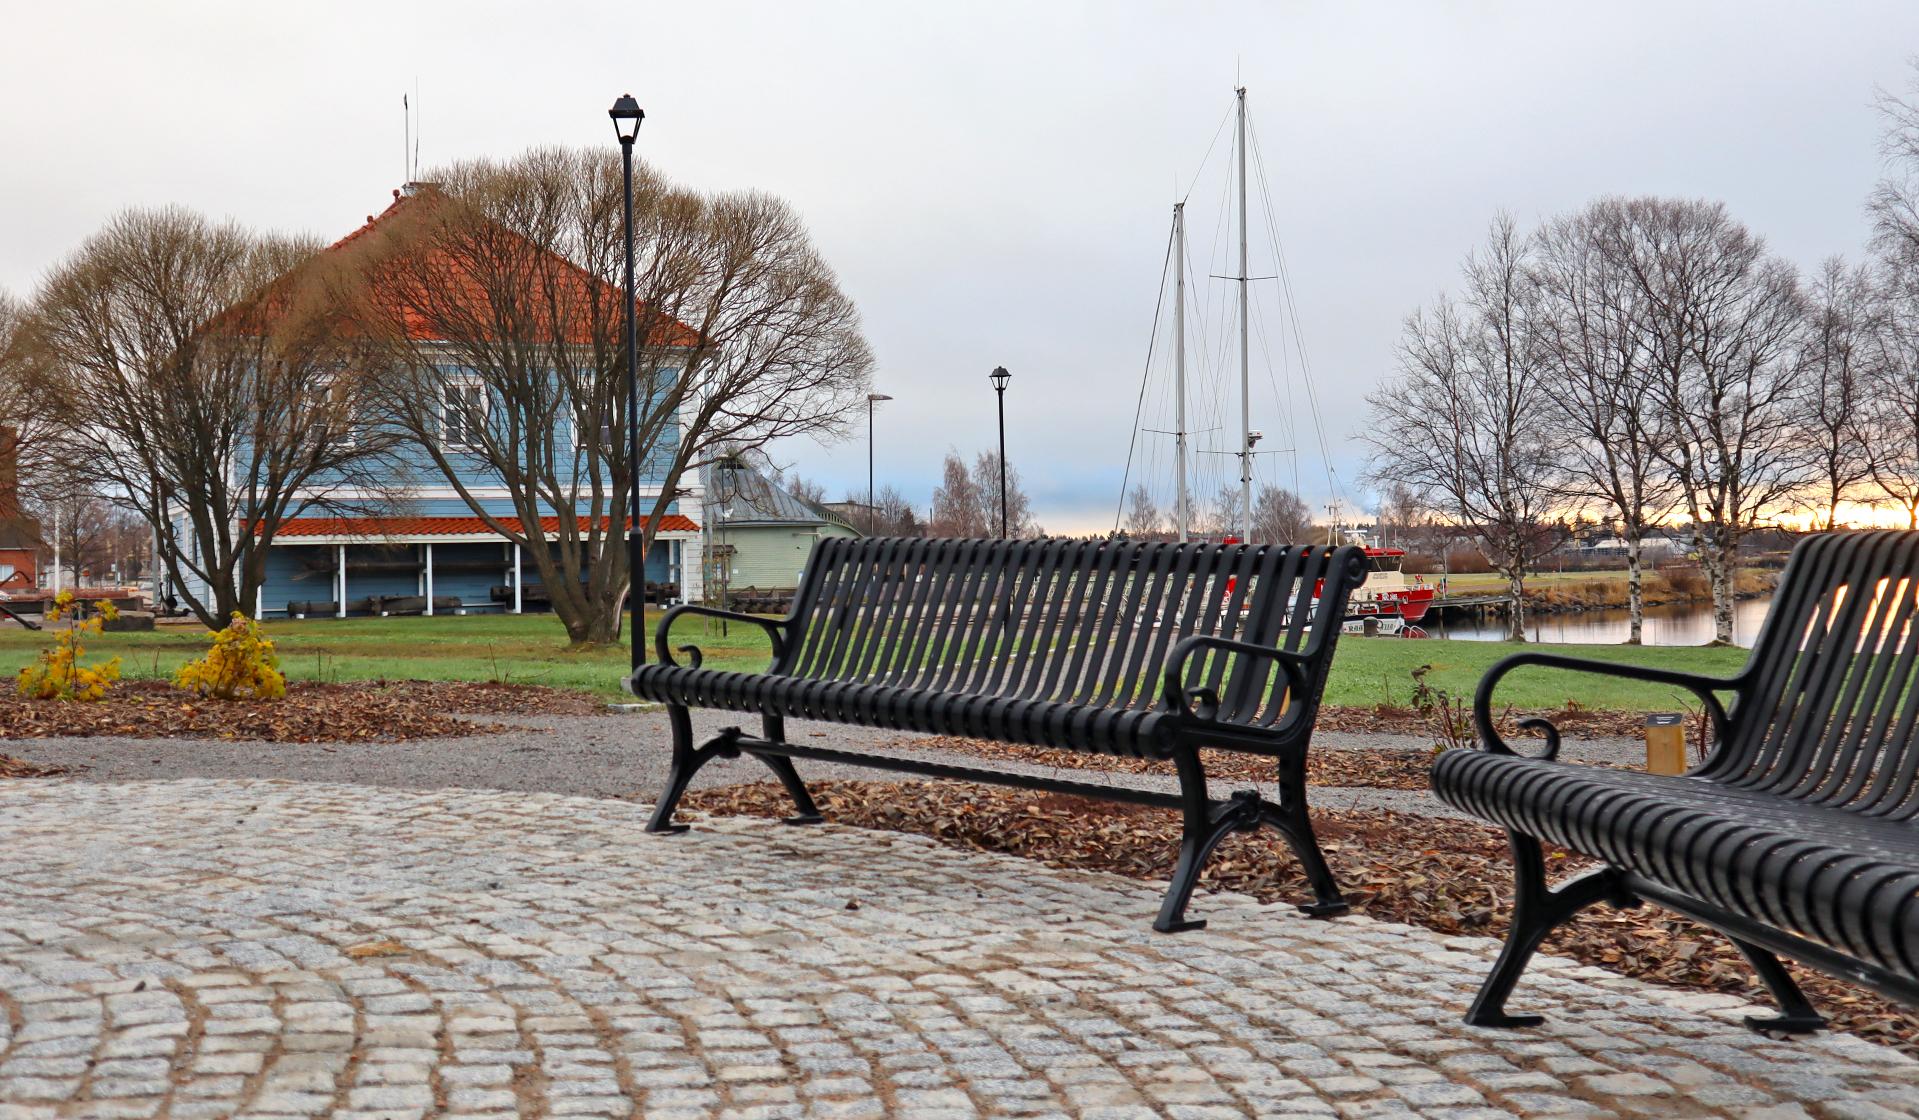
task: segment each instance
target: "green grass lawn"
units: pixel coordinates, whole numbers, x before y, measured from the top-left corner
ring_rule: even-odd
[[[568,649],[559,623],[551,615],[278,621],[266,625],[291,680],[341,681],[387,679],[499,681],[581,689],[617,699],[628,656],[624,646],[577,653]],[[1727,676],[1743,663],[1746,651],[1733,649],[1584,646],[1514,646],[1503,643],[1351,637],[1342,638],[1325,698],[1328,704],[1363,706],[1410,703],[1414,668],[1430,663],[1429,684],[1467,698],[1480,677],[1495,661],[1519,649],[1548,649],[1605,660],[1628,661]],[[1524,669],[1508,678],[1499,695],[1500,703],[1528,707],[1559,707],[1571,697],[1586,707],[1637,710],[1679,710],[1685,695],[1676,689],[1551,670]],[[170,678],[179,665],[205,649],[206,635],[196,626],[168,626],[151,633],[101,635],[88,642],[87,660],[119,655],[126,678]],[[733,625],[723,637],[717,625],[689,619],[675,628],[675,645],[696,642],[705,651],[709,667],[756,669],[765,666],[770,648],[758,627]],[[0,629],[0,672],[15,674],[51,639],[48,634]],[[658,617],[649,616],[648,634]]]

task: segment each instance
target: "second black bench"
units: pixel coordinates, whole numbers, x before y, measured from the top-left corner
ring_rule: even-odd
[[[770,766],[800,809],[794,823],[818,821],[820,814],[790,760],[814,759],[1180,809],[1184,820],[1178,863],[1154,926],[1164,932],[1204,925],[1184,920],[1185,908],[1207,856],[1226,835],[1271,824],[1290,843],[1315,893],[1307,912],[1334,915],[1347,907],[1314,837],[1306,802],[1306,751],[1349,594],[1365,577],[1361,549],[1083,540],[996,540],[826,539],[815,546],[787,617],[774,619],[687,605],[669,611],[657,631],[658,662],[641,667],[629,680],[634,696],[666,704],[672,725],[671,770],[648,829],[675,832],[672,815],[692,776],[712,758],[750,754]],[[1036,776],[1029,773],[788,742],[787,717],[1172,761],[1180,784],[1178,794]],[[675,621],[702,615],[764,627],[771,641],[772,661],[762,673],[703,668],[697,647],[679,646],[689,663],[674,662],[670,634]],[[1277,803],[1245,790],[1221,801],[1208,794],[1201,747],[1268,755],[1276,761]],[[689,710],[696,707],[756,713],[761,734],[732,728],[696,745]]]
[[[1531,1026],[1540,1017],[1507,1015],[1504,1003],[1545,935],[1588,905],[1655,903],[1725,932],[1781,1005],[1780,1017],[1747,1020],[1754,1027],[1807,1032],[1824,1023],[1778,958],[1783,956],[1919,1007],[1919,532],[1824,534],[1797,545],[1761,632],[1742,671],[1727,678],[1527,652],[1502,660],[1482,681],[1474,704],[1481,749],[1446,751],[1433,764],[1432,785],[1443,801],[1507,828],[1517,879],[1515,910],[1505,949],[1468,1012],[1467,1023],[1486,1026]],[[1558,734],[1546,720],[1525,721],[1547,737],[1538,756],[1521,756],[1501,739],[1492,723],[1492,690],[1507,673],[1529,664],[1670,684],[1693,694],[1714,722],[1717,743],[1702,765],[1679,777],[1557,763]],[[1605,865],[1549,890],[1540,841],[1603,860]]]

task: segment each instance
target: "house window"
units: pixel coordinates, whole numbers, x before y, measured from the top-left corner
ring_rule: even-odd
[[[308,404],[309,424],[322,438],[349,445],[354,441],[355,407],[350,379],[344,376],[329,376],[315,380],[309,391]]]
[[[623,409],[623,404],[609,405],[601,410],[596,449],[601,455],[611,458],[617,449],[614,423],[617,417],[616,409]],[[576,443],[583,447],[594,426],[591,411],[585,404],[578,404],[575,411],[575,423]]]
[[[484,384],[469,382],[447,384],[444,389],[442,417],[442,441],[448,447],[471,448],[482,446],[487,413],[487,396]]]

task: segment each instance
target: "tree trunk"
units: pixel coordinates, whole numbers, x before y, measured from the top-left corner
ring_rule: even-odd
[[[1506,637],[1508,641],[1522,642],[1526,641],[1524,625],[1525,619],[1524,588],[1523,573],[1508,573],[1511,607],[1508,618],[1508,631]]]
[[[605,609],[605,604],[596,602],[585,625],[585,642],[595,645],[610,645],[618,642],[620,634],[620,611]]]
[[[1714,548],[1715,559],[1708,564],[1713,604],[1715,633],[1714,645],[1732,645],[1734,616],[1733,575],[1730,557]]]
[[[1626,644],[1635,645],[1642,644],[1644,616],[1643,589],[1643,566],[1640,541],[1636,535],[1628,541],[1628,587],[1629,635]]]

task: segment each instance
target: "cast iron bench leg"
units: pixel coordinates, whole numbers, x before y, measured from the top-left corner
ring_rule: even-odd
[[[1256,831],[1261,824],[1269,824],[1280,831],[1301,863],[1315,894],[1315,901],[1299,909],[1318,918],[1343,914],[1349,909],[1318,846],[1306,813],[1303,789],[1283,793],[1284,804],[1275,805],[1262,799],[1256,791],[1240,791],[1224,802],[1211,801],[1197,749],[1188,748],[1174,754],[1182,802],[1183,824],[1179,859],[1153,928],[1159,932],[1178,932],[1205,928],[1206,920],[1186,920],[1185,911],[1204,865],[1217,844],[1233,831]]]
[[[1824,1028],[1828,1023],[1805,996],[1777,956],[1762,947],[1734,938],[1733,943],[1752,966],[1779,1006],[1781,1014],[1775,1017],[1746,1016],[1743,1021],[1750,1029],[1788,1033],[1811,1033]]]
[[[1298,859],[1315,895],[1315,902],[1299,906],[1302,911],[1314,917],[1332,917],[1347,913],[1350,909],[1316,839],[1307,806],[1305,765],[1303,755],[1297,758],[1283,757],[1278,766],[1280,801],[1278,806],[1267,806],[1263,818],[1281,833]]]
[[[737,727],[722,728],[721,734],[695,750],[690,712],[685,705],[667,705],[672,738],[672,754],[666,784],[644,831],[652,833],[677,833],[688,831],[689,825],[673,823],[672,817],[692,778],[707,763],[715,758],[735,758],[742,753],[743,732]],[[823,819],[790,760],[783,756],[749,752],[770,768],[796,803],[799,813],[785,822],[791,824],[819,823]],[[778,716],[765,716],[765,724],[769,739],[783,741],[783,721]]]
[[[1494,966],[1463,1019],[1469,1025],[1485,1027],[1531,1027],[1545,1022],[1542,1015],[1507,1015],[1504,1004],[1545,936],[1579,911],[1603,901],[1625,909],[1638,903],[1623,890],[1612,867],[1598,869],[1569,880],[1557,889],[1549,888],[1545,877],[1543,853],[1538,839],[1509,830],[1508,836],[1515,867],[1515,901],[1508,937]]]
[[[672,823],[673,814],[692,777],[710,756],[703,757],[704,752],[696,752],[693,746],[693,733],[689,708],[682,705],[668,705],[667,710],[671,731],[671,759],[666,783],[645,830],[652,833],[678,833],[686,831],[691,826]]]
[[[795,803],[798,810],[797,815],[783,819],[783,823],[790,825],[805,825],[822,823],[824,819],[799,776],[791,759],[782,755],[756,755],[773,771]],[[766,714],[762,718],[764,738],[770,742],[785,742],[783,716]]]

